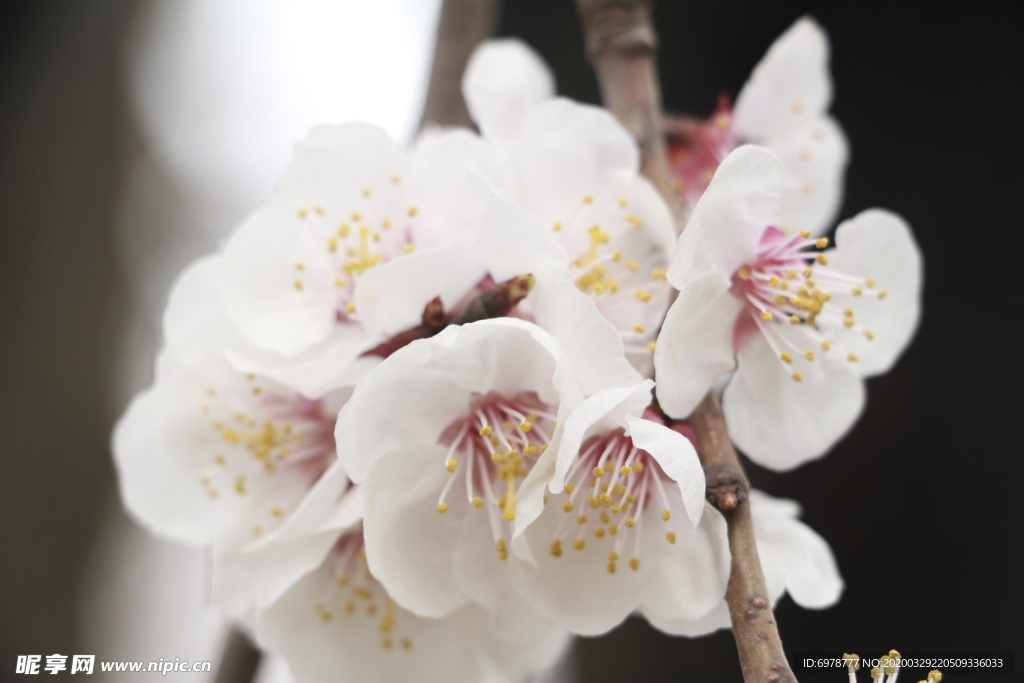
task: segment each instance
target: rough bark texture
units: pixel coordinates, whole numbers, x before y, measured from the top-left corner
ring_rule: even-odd
[[[215,683],[249,683],[253,680],[261,658],[261,653],[243,632],[234,626],[229,633],[221,655],[221,659],[216,674]]]
[[[480,42],[491,36],[497,21],[500,7],[500,0],[444,0],[439,20],[435,50],[427,96],[420,124],[421,128],[431,125],[459,125],[472,128],[473,125],[461,93],[461,80],[467,62],[472,52]]]
[[[636,138],[641,151],[642,171],[666,198],[678,222],[680,215],[673,178],[669,169],[663,131],[660,89],[656,61],[657,38],[651,22],[651,3],[645,0],[576,0],[584,29],[588,59],[596,71],[604,103]]]
[[[726,517],[732,562],[726,597],[745,682],[756,683],[796,680],[786,660],[768,597],[755,543],[749,506],[747,480],[730,440],[717,398],[710,393],[688,420],[697,433],[701,459],[705,472],[708,498]],[[651,3],[647,0],[576,0],[585,31],[587,55],[597,74],[605,104],[636,137],[642,156],[642,172],[654,183],[673,211],[681,230],[679,204],[668,163],[655,58],[657,42],[651,19]]]

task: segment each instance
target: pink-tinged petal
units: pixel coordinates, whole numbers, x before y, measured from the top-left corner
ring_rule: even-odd
[[[297,355],[326,339],[335,325],[337,298],[332,266],[320,239],[291,211],[277,205],[259,210],[250,216],[230,237],[225,247],[221,291],[228,314],[244,335],[259,347],[284,355]]]
[[[829,57],[828,39],[822,28],[810,17],[802,17],[774,42],[756,67],[738,95],[734,111],[734,124],[738,135],[754,142],[760,142],[770,137],[804,125],[827,111],[832,99],[832,85],[828,67]]]
[[[625,419],[629,428],[629,434],[635,446],[648,452],[657,462],[661,468],[677,485],[688,518],[695,527],[699,524],[705,505],[705,476],[696,451],[691,441],[678,432],[651,421],[627,414]]]
[[[852,309],[856,326],[851,328],[837,328],[832,338],[836,347],[859,358],[850,365],[852,371],[866,377],[888,372],[913,337],[920,317],[923,259],[909,226],[900,216],[882,209],[870,209],[841,224],[836,233],[836,248],[827,252],[828,269],[872,280],[871,286],[862,283],[863,293],[856,297],[851,290],[833,290],[833,301],[837,306]],[[884,289],[884,297],[878,297]]]
[[[807,126],[793,129],[782,135],[765,139],[763,144],[781,158],[785,169],[779,227],[791,234],[806,230],[815,236],[825,233],[832,225],[842,203],[844,175],[849,156],[846,137],[836,121],[830,117],[822,117],[809,122]]]
[[[686,285],[670,309],[656,343],[655,364],[659,405],[672,417],[681,418],[688,416],[711,388],[717,378],[735,367],[733,334],[737,319],[743,310],[744,303],[729,292],[730,282],[723,274],[710,272]]]
[[[430,362],[434,348],[451,343],[460,329],[456,327],[450,327],[433,338],[416,341],[388,357],[357,386],[351,399],[340,412],[335,433],[338,455],[349,477],[357,483],[362,483],[378,460],[386,454],[437,443],[444,429],[467,409],[469,392],[457,385]]]
[[[801,608],[823,609],[836,603],[844,590],[844,584],[829,544],[818,534],[799,520],[799,506],[787,500],[774,498],[756,490],[750,490],[751,512],[758,553],[767,576],[769,572],[780,575],[782,586]],[[770,589],[769,593],[773,602],[779,596]]]
[[[735,150],[722,162],[707,189],[697,204],[677,244],[675,253],[667,274],[668,280],[679,290],[690,281],[710,271],[717,271],[729,277],[741,266],[754,260],[760,240],[766,228],[775,224],[779,218],[783,173],[782,162],[770,151],[764,148],[747,145]]]
[[[555,85],[553,73],[534,50],[519,39],[492,39],[480,44],[470,57],[462,81],[462,90],[470,115],[486,137],[497,142],[508,142],[521,130],[527,116],[533,109],[555,95]]]
[[[417,251],[368,270],[357,280],[354,299],[360,321],[374,336],[385,338],[419,325],[426,305],[439,295],[446,310],[451,310],[488,273],[474,240],[468,236],[441,247]]]
[[[442,445],[426,449],[419,443],[416,448],[406,448],[391,453],[370,471],[364,490],[365,509],[364,528],[368,566],[398,604],[421,616],[442,618],[467,604],[468,598],[460,589],[453,576],[453,552],[466,515],[472,515],[475,510],[469,506],[455,507],[443,516],[434,511],[438,494],[448,473],[444,468],[429,466],[441,462],[446,450]]]
[[[759,333],[741,347],[737,355],[737,370],[722,396],[723,412],[733,442],[752,460],[765,467],[780,471],[789,470],[823,455],[851,429],[862,411],[865,400],[863,381],[847,369],[840,359],[832,360],[826,351],[810,363],[797,358],[793,367],[783,363]],[[794,381],[792,373],[795,366],[802,375],[803,381]]]
[[[554,238],[549,230],[545,230],[536,219],[511,202],[495,197],[490,200],[478,230],[478,234],[483,257],[493,278],[499,282],[518,276],[531,274],[538,278],[556,278],[565,277],[569,266],[569,256],[564,247]]]
[[[728,582],[730,561],[725,520],[717,510],[706,503],[707,507],[695,529],[676,529],[676,543],[670,543],[665,539],[666,527],[654,506],[649,506],[642,523],[643,537],[640,554],[640,567],[649,566],[641,607],[642,612],[652,623],[697,620],[708,614],[723,600]],[[682,501],[671,495],[669,501],[673,519],[683,516]]]

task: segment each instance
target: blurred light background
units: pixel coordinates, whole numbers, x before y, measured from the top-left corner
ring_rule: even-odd
[[[163,300],[177,269],[211,248],[250,210],[266,201],[294,143],[314,124],[358,119],[378,123],[400,142],[410,142],[423,100],[440,0],[315,1],[311,0],[9,0],[0,7],[0,435],[0,680],[13,680],[17,654],[95,653],[99,659],[217,659],[224,626],[214,610],[204,606],[205,574],[202,554],[152,540],[121,513],[108,446],[110,427],[130,395],[148,382]],[[851,139],[852,157],[842,218],[877,204],[900,212],[911,222],[926,256],[925,313],[919,337],[893,373],[870,382],[869,407],[855,431],[827,458],[785,475],[753,470],[754,485],[802,501],[806,521],[832,544],[849,588],[839,606],[824,612],[806,612],[784,597],[777,615],[790,652],[989,652],[1021,650],[1019,565],[1021,457],[1015,429],[1023,408],[1020,332],[1013,325],[1024,221],[1024,14],[1020,2],[937,3],[720,1],[706,4],[662,0],[656,11],[665,106],[672,112],[708,115],[719,91],[735,94],[770,42],[801,14],[811,12],[831,34],[836,97],[833,110]],[[740,673],[730,633],[693,640],[668,638],[633,620],[606,638],[580,640],[572,669],[579,681],[739,681]],[[573,0],[506,0],[499,32],[524,38],[552,63],[561,93],[596,103],[598,86],[585,60]],[[260,674],[264,681],[288,679],[274,664]],[[1011,680],[972,674],[946,680]]]

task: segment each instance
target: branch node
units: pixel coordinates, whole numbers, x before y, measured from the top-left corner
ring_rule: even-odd
[[[706,499],[720,511],[727,512],[734,510],[747,499],[748,487],[745,477],[738,469],[730,465],[710,465],[705,467],[706,489]]]

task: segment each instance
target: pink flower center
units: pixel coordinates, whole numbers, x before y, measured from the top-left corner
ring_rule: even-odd
[[[782,363],[790,367],[798,356],[809,362],[814,360],[817,348],[826,353],[833,347],[832,331],[845,328],[861,333],[869,340],[874,339],[874,332],[857,325],[852,308],[841,308],[832,301],[834,291],[857,297],[864,295],[885,299],[886,289],[875,289],[874,279],[857,277],[827,267],[828,259],[824,254],[810,249],[822,249],[828,245],[828,238],[810,239],[807,231],[791,237],[774,227],[767,227],[762,235],[754,262],[740,267],[732,276],[732,293],[746,302],[746,315],[740,316],[734,331],[734,348],[738,350],[755,330],[761,332]],[[794,381],[803,381],[803,373],[799,370],[790,370]],[[858,360],[855,354],[847,354],[847,360],[854,363]]]
[[[670,164],[679,186],[679,192],[684,204],[692,208],[704,193],[721,162],[740,144],[733,128],[732,111],[728,96],[720,95],[717,107],[707,121],[682,117],[669,118],[666,123],[669,145]]]

